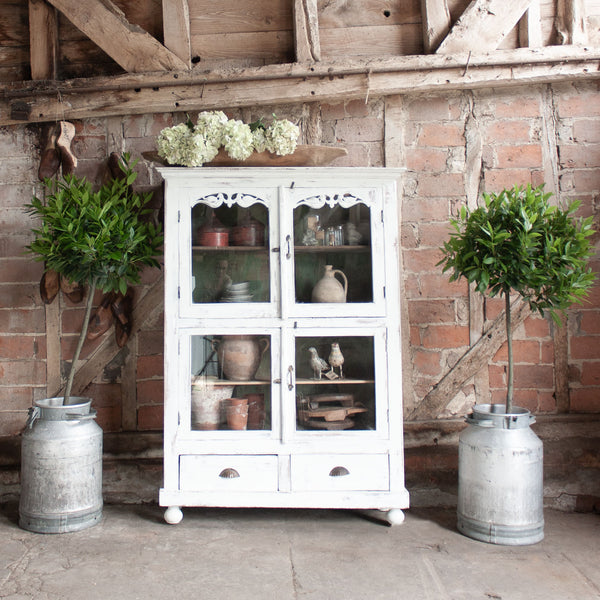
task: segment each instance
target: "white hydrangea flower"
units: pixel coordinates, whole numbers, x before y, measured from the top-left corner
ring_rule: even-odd
[[[223,128],[228,121],[228,119],[224,112],[220,111],[204,111],[199,113],[196,125],[197,132],[203,135],[207,141],[218,149],[223,145]]]
[[[255,151],[260,153],[265,151],[267,146],[267,142],[264,128],[260,127],[255,129],[252,133],[253,137],[253,144]]]
[[[298,136],[300,132],[298,126],[285,119],[275,119],[271,125],[266,130],[265,134],[267,143],[266,147],[269,152],[279,155],[285,155],[293,153],[296,149]]]
[[[241,121],[242,120],[228,120],[223,127],[223,144],[224,148],[230,157],[236,160],[244,160],[250,156],[254,150],[253,143],[253,136],[249,126]]]

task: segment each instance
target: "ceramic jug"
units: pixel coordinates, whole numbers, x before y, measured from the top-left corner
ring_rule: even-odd
[[[333,265],[326,265],[323,277],[317,283],[312,291],[312,302],[322,302],[345,303],[346,299],[348,284],[345,274],[340,269],[333,269]],[[337,274],[343,279],[343,286],[336,277]]]
[[[243,381],[253,379],[258,369],[261,359],[263,355],[269,347],[269,339],[250,335],[224,335],[221,340],[213,340],[213,347],[217,352],[218,360],[223,373],[227,379],[234,381]]]

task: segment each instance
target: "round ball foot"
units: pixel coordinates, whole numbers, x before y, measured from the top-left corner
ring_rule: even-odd
[[[401,509],[390,509],[387,513],[387,520],[390,525],[399,525],[403,523],[405,519],[405,515]]]
[[[166,523],[174,525],[180,523],[183,517],[183,514],[180,507],[176,506],[170,506],[165,510],[164,517]]]

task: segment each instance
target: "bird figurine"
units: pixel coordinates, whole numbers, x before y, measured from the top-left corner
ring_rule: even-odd
[[[321,379],[322,372],[327,370],[330,367],[326,361],[319,357],[317,350],[313,347],[309,347],[308,351],[310,355],[310,365],[313,371],[314,379]]]
[[[342,366],[344,362],[344,357],[341,351],[338,343],[331,343],[331,350],[328,358],[332,373],[336,367],[339,367],[339,377],[343,379],[343,373]]]

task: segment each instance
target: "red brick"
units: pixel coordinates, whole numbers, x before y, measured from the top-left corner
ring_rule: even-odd
[[[527,337],[538,338],[545,338],[550,336],[550,329],[548,320],[539,316],[532,315],[525,320],[524,325]]]
[[[576,336],[571,338],[570,343],[570,357],[575,360],[580,359],[595,359],[600,357],[600,336]]]
[[[15,258],[2,258],[0,261],[0,283],[16,283],[39,282],[43,273],[43,265],[39,262],[27,259]]]
[[[600,103],[598,89],[591,92],[585,92],[578,90],[576,94],[571,96],[564,94],[558,95],[557,99],[558,111],[561,119],[568,117],[575,117],[579,116],[587,118],[594,116],[600,116]]]
[[[449,277],[445,274],[423,274],[419,276],[420,283],[419,288],[419,297],[426,298],[438,298],[461,297],[467,295],[467,284],[464,278],[453,282],[449,282]]]
[[[555,354],[554,349],[554,345],[553,341],[548,340],[541,343],[541,362],[547,364],[554,364],[554,358]]]
[[[402,223],[401,228],[401,246],[403,249],[410,248],[415,248],[418,246],[417,231],[417,226],[412,223]],[[0,285],[0,306],[1,308],[2,289]]]
[[[447,197],[443,196],[436,198],[407,198],[403,201],[402,210],[402,217],[405,222],[423,222],[428,220],[439,221],[447,220],[449,215],[449,205]]]
[[[0,310],[0,332],[5,333],[45,333],[45,311],[41,308],[34,308],[32,309],[4,309]]]
[[[20,335],[16,336],[0,335],[0,358],[5,359],[16,359],[39,358],[44,359],[45,355],[46,345],[44,337]]]
[[[490,388],[504,388],[507,384],[506,375],[506,367],[494,364],[490,364],[488,367],[489,381]]]
[[[560,164],[564,168],[587,168],[600,166],[600,144],[586,145],[578,144],[576,145],[564,145],[559,147]]]
[[[538,341],[518,340],[513,340],[513,354],[514,364],[538,364],[540,357],[540,344]],[[508,361],[508,350],[506,342],[504,343],[493,358],[493,362],[504,362]]]
[[[504,298],[500,296],[496,296],[492,298],[486,296],[484,302],[485,318],[490,321],[494,320],[501,314],[505,307],[505,303]]]
[[[576,142],[580,144],[591,143],[600,143],[600,119],[576,119],[573,124],[573,134]]]
[[[448,196],[461,196],[465,194],[463,173],[443,173],[435,175],[426,174],[418,177],[418,195],[426,197],[439,197],[448,198]]]
[[[323,121],[332,121],[345,118],[346,112],[344,103],[340,103],[335,105],[327,104],[321,104],[321,117]]]
[[[101,427],[104,432],[117,432],[122,429],[121,406],[110,406],[108,407],[102,407],[97,409],[97,415],[96,422]]]
[[[513,393],[513,406],[518,406],[524,408],[533,412],[537,412],[538,406],[538,392],[535,390],[525,390],[515,389]]]
[[[498,192],[505,188],[509,189],[517,185],[526,185],[532,183],[532,173],[527,169],[492,169],[484,173],[485,187],[486,192]]]
[[[13,360],[11,361],[0,361],[0,379],[3,385],[45,385],[46,381],[46,365],[45,361],[39,360]]]
[[[552,366],[548,365],[515,365],[514,372],[514,382],[515,388],[522,389],[532,388],[535,389],[554,389],[554,370]]]
[[[18,308],[24,308],[28,309],[41,307],[42,303],[39,292],[39,284],[0,284],[0,309],[5,308],[17,309]]]
[[[581,366],[581,384],[586,387],[593,386],[600,386],[600,361],[584,361]]]
[[[3,411],[12,411],[21,410],[26,411],[33,403],[33,398],[32,387],[27,385],[17,385],[13,387],[3,385],[0,388],[0,405]]]
[[[406,152],[405,167],[420,174],[422,171],[437,172],[445,171],[448,155],[447,151],[443,149],[422,148],[418,148]]]
[[[581,389],[572,389],[570,392],[570,409],[574,412],[600,412],[600,388],[583,388]]]
[[[411,324],[417,324],[424,325],[434,323],[453,323],[455,320],[455,300],[443,299],[441,300],[410,300],[408,303],[409,320]]]
[[[581,333],[588,334],[600,334],[600,311],[592,310],[581,311],[580,329]]]
[[[86,387],[82,395],[92,398],[92,405],[96,408],[107,408],[116,406],[120,408],[122,403],[121,390],[121,385],[118,383],[92,383]]]
[[[143,330],[138,333],[138,355],[145,355],[160,354],[162,355],[164,347],[164,334],[162,329],[160,330]]]
[[[408,249],[403,251],[403,267],[406,272],[420,273],[429,272],[439,272],[440,267],[435,266],[442,258],[442,253],[438,248],[432,249],[428,248],[426,249]]]
[[[157,377],[163,378],[164,368],[164,361],[162,355],[152,355],[148,356],[139,356],[137,364],[137,377],[139,380]]]
[[[424,124],[422,125],[418,141],[419,146],[441,147],[444,148],[458,146],[464,146],[465,142],[464,135],[464,125],[461,123],[441,123]]]
[[[162,404],[164,401],[164,384],[163,380],[156,379],[152,380],[139,381],[137,384],[137,397],[139,405],[156,404]]]
[[[427,222],[419,225],[419,237],[420,247],[433,247],[438,248],[446,241],[450,238],[450,234],[455,230],[446,219],[444,222]]]
[[[451,110],[448,99],[443,97],[425,98],[418,97],[415,100],[406,102],[408,120],[413,121],[444,121],[452,117]]]
[[[455,325],[430,325],[421,332],[421,338],[423,347],[428,348],[455,348],[469,345],[469,332],[467,327]]]
[[[591,169],[578,169],[574,171],[573,176],[574,184],[577,194],[581,195],[583,193],[592,193],[597,192],[600,188],[600,179],[599,170],[593,168]]]
[[[521,95],[518,90],[512,90],[504,95],[500,94],[496,94],[494,110],[494,116],[497,118],[513,118],[517,117],[528,118],[540,116],[540,101],[538,96],[527,97],[529,90],[523,88]],[[518,99],[515,101],[515,93],[518,94]]]
[[[484,135],[486,139],[493,140],[496,144],[511,143],[523,143],[531,141],[531,122],[522,118],[521,120],[500,120],[492,121],[485,129]]]
[[[142,406],[138,408],[137,419],[138,430],[163,430],[163,410],[162,406]]]
[[[530,145],[510,146],[500,146],[496,148],[497,162],[497,168],[527,167],[536,167],[542,165],[542,152],[540,144],[534,144]]]
[[[339,142],[367,141],[370,142],[383,140],[383,120],[373,117],[365,118],[346,118],[337,121],[335,129],[335,135]]]
[[[413,368],[421,374],[431,375],[436,376],[441,374],[442,370],[440,361],[441,357],[441,353],[437,351],[431,352],[419,350],[415,350],[413,354]]]

